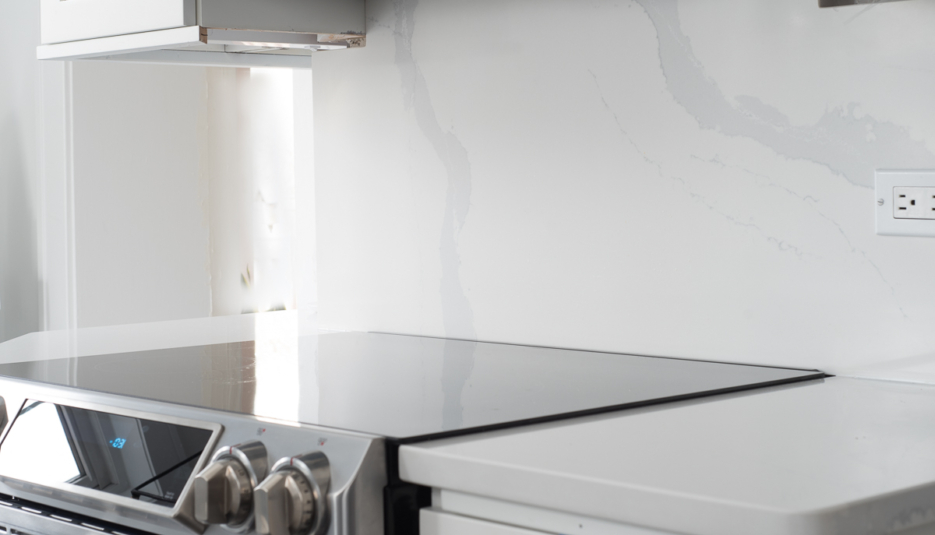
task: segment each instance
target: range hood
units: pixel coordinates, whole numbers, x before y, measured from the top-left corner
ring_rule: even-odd
[[[136,0],[132,3],[121,0],[41,0],[42,44],[36,49],[39,60],[98,60],[212,66],[311,68],[310,56],[314,51],[343,49],[365,46],[365,0]]]
[[[836,7],[854,5],[876,4],[885,2],[898,1],[896,0],[819,0],[819,8]]]

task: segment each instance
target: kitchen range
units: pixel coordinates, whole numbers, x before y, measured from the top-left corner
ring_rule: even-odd
[[[521,340],[696,356],[686,359],[366,332],[297,335],[296,311],[30,334],[0,344],[0,532],[16,535],[252,535],[933,535],[935,526],[935,363],[927,354],[865,370],[847,366],[924,352],[931,321],[924,247],[903,258],[873,246],[854,207],[878,163],[931,167],[931,152],[916,142],[926,131],[893,104],[900,84],[926,96],[928,87],[892,82],[864,95],[843,91],[808,102],[801,96],[819,86],[872,88],[871,62],[848,63],[814,51],[845,50],[853,57],[899,50],[897,39],[873,25],[862,10],[842,21],[834,8],[813,13],[766,1],[742,8],[651,0],[589,3],[590,19],[565,6],[478,4],[349,0],[39,0],[42,19],[37,59],[213,67],[309,69],[315,53],[316,176],[323,195],[309,207],[335,231],[309,246],[323,261],[329,304],[401,315],[392,300],[422,292],[442,318],[423,311],[399,323],[332,315],[329,326]],[[879,235],[932,236],[932,171],[876,171],[875,202]],[[72,114],[74,72],[62,70],[61,123],[48,132],[72,131]],[[61,137],[65,171],[67,217],[74,219],[74,139]],[[926,71],[900,66],[904,52],[877,61],[889,80]],[[912,10],[886,12],[901,30],[927,15],[921,2]],[[422,181],[433,184],[436,206],[419,196],[391,196]],[[722,356],[733,361],[806,364],[828,371],[698,360]],[[754,35],[756,46],[722,42],[729,31]],[[65,233],[69,261],[76,264],[74,228],[48,226]],[[584,27],[589,47],[556,44]],[[67,283],[68,325],[77,325],[73,282]],[[844,44],[835,48],[807,33],[812,24]],[[818,0],[821,7],[881,3],[873,0]],[[785,87],[810,70],[818,74],[797,93]],[[240,292],[255,279],[249,266],[233,286]],[[407,250],[384,274],[385,252]],[[265,302],[218,315],[280,308]],[[424,225],[428,230],[411,242],[393,241]],[[349,264],[375,270],[346,275]],[[553,297],[554,282],[573,289]],[[527,274],[548,264],[537,282]],[[536,317],[537,308],[566,313]],[[522,304],[504,313],[503,300]],[[896,262],[910,275],[891,274]]]
[[[420,508],[431,505],[431,489],[400,480],[398,452],[402,446],[570,418],[792,383],[823,381],[824,373],[813,371],[371,333],[335,333],[299,338],[300,356],[284,374],[281,354],[257,350],[262,341],[246,341],[0,364],[0,388],[10,417],[0,447],[0,522],[7,530],[36,535],[106,532],[111,534],[233,532],[284,535],[417,534]],[[271,366],[280,373],[263,374]]]

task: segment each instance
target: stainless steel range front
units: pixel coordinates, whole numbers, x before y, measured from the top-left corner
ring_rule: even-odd
[[[191,533],[236,531],[269,534],[382,533],[382,494],[386,483],[384,439],[370,435],[280,422],[218,411],[88,391],[72,390],[1,378],[0,384],[6,403],[20,409],[4,438],[0,455],[0,526],[30,534],[108,533],[132,535],[140,533]]]
[[[0,365],[0,390],[5,406],[0,412],[0,528],[28,535],[110,534],[115,535],[225,533],[276,535],[393,535],[417,533],[418,508],[429,503],[429,491],[398,479],[395,454],[399,445],[669,401],[820,378],[821,372],[380,334],[342,333],[301,338],[292,360],[259,349],[257,343],[247,342],[25,362]]]

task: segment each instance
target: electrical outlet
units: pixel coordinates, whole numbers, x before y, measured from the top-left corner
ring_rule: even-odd
[[[877,170],[876,175],[876,229],[878,235],[901,236],[916,236],[935,237],[935,170],[913,171]]]
[[[893,217],[899,219],[931,219],[935,220],[935,187],[931,188],[915,187],[894,187],[894,212]]]

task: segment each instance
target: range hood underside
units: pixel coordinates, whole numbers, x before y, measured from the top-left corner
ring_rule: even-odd
[[[220,29],[189,26],[178,28],[40,46],[37,50],[38,59],[53,60],[107,60],[129,62],[232,67],[260,67],[311,68],[310,57],[313,51],[363,47],[366,39],[363,35],[299,33]]]
[[[837,7],[855,5],[877,4],[887,2],[896,1],[898,0],[819,0],[819,7],[822,8]]]

